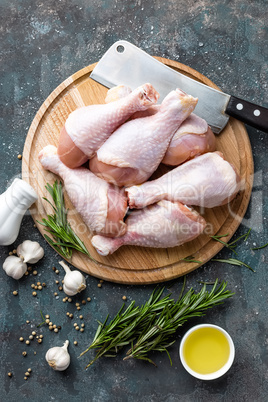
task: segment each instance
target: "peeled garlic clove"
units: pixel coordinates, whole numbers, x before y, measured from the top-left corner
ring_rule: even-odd
[[[54,347],[49,349],[46,354],[45,358],[49,365],[51,367],[55,370],[59,371],[63,371],[68,368],[68,367],[70,363],[70,356],[68,352],[68,348],[69,342],[67,339],[62,347]]]
[[[33,264],[39,261],[44,255],[44,249],[40,246],[38,242],[29,240],[25,240],[24,242],[17,247],[17,253],[20,258],[26,263],[27,262]]]
[[[64,278],[63,289],[65,293],[69,296],[73,296],[82,291],[86,288],[86,280],[85,278],[80,271],[76,270],[72,271],[70,269],[64,262],[65,261],[60,261],[59,263],[64,269],[66,273],[65,277]]]
[[[8,256],[5,260],[3,264],[3,268],[7,275],[13,278],[14,279],[19,279],[24,275],[27,270],[27,264],[22,261],[21,258],[11,255],[13,256]]]

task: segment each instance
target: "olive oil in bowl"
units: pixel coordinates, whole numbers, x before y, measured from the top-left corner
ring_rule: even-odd
[[[231,366],[234,358],[234,346],[232,340],[227,332],[220,327],[210,324],[202,324],[194,327],[185,334],[181,342],[180,349],[180,356],[183,365],[188,372],[199,379],[206,379],[208,380],[217,378],[224,374]]]

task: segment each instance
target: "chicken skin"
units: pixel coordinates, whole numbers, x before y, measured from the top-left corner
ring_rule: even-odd
[[[125,194],[118,188],[97,177],[86,168],[81,167],[74,169],[68,168],[59,158],[56,147],[49,145],[39,152],[39,160],[44,168],[58,175],[63,179],[65,188],[73,205],[80,214],[84,222],[90,230],[96,233],[101,233],[107,236],[120,236],[124,234],[126,230],[126,225],[123,220],[127,210],[127,200]]]
[[[141,111],[146,109],[157,102],[159,95],[151,84],[144,84],[121,99],[107,104],[91,105],[79,108],[75,110],[69,115],[61,132],[58,147],[58,153],[61,160],[67,167],[74,168],[80,166],[93,156],[98,149],[117,128],[127,120],[137,111]]]
[[[126,245],[160,248],[175,247],[192,240],[201,234],[206,225],[205,221],[197,212],[178,202],[173,203],[169,201],[163,200],[144,209],[133,211],[126,220],[127,226],[127,231],[122,237],[114,238],[110,238],[99,235],[93,236],[92,243],[100,255],[106,256],[113,253],[121,246]]]
[[[173,136],[162,162],[164,164],[171,166],[177,166],[197,156],[208,152],[212,152],[216,150],[216,141],[215,136],[211,129],[208,125],[206,121],[193,113],[181,124],[181,125]]]
[[[150,116],[132,119],[119,127],[106,141],[97,152],[97,154],[90,162],[90,170],[97,175],[112,183],[122,186],[128,186],[134,184],[139,184],[147,180],[158,167],[165,154],[172,136],[180,125],[191,113],[194,109],[198,100],[178,89],[171,91],[163,101],[158,112]]]
[[[155,180],[149,181],[139,186],[133,186],[126,189],[130,208],[141,208],[164,199],[172,201],[179,201],[185,204],[190,205],[211,208],[225,204],[232,200],[240,189],[240,178],[232,165],[224,159],[221,153],[217,152],[212,152],[197,157],[177,167]]]

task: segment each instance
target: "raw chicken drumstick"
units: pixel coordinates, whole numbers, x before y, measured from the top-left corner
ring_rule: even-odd
[[[216,140],[215,136],[205,120],[191,112],[190,114],[182,123],[173,136],[168,147],[165,155],[162,161],[164,164],[172,166],[177,166],[194,157],[208,152],[212,152],[216,150]],[[128,87],[123,85],[119,85],[108,90],[105,100],[106,103],[114,101],[128,95],[132,90]],[[138,111],[131,116],[131,119],[153,115],[159,111],[160,105],[154,105],[143,111]]]
[[[97,177],[87,169],[82,167],[74,169],[70,169],[60,161],[56,147],[48,144],[39,154],[39,158],[41,163],[44,168],[58,175],[63,179],[66,190],[72,203],[80,214],[83,220],[90,230],[94,232],[112,236],[122,236],[126,230],[126,225],[123,220],[127,210],[127,201],[125,196],[119,188],[109,184],[105,181]]]
[[[157,113],[151,116],[140,118],[132,119],[119,127],[106,141],[97,152],[96,156],[90,160],[90,170],[97,175],[112,183],[122,186],[142,183],[148,179],[157,168],[163,158],[172,137],[178,127],[189,115],[194,110],[198,100],[178,89],[169,93],[163,101]],[[116,103],[112,102],[108,104]]]
[[[151,84],[144,84],[125,97],[109,104],[91,105],[79,108],[75,110],[69,115],[61,132],[59,141],[58,152],[61,161],[69,167],[74,168],[80,166],[93,156],[97,150],[106,140],[110,136],[114,130],[127,120],[134,112],[144,110],[157,102],[159,95]]]
[[[173,203],[169,201],[164,200],[141,210],[132,211],[126,221],[127,225],[127,231],[122,237],[114,238],[110,238],[99,235],[93,236],[92,243],[98,253],[104,256],[111,254],[123,245],[130,245],[147,247],[162,248],[178,246],[195,238],[201,234],[206,225],[205,221],[197,212],[178,202]]]
[[[215,151],[216,147],[216,141],[215,136],[211,129],[208,125],[206,121],[193,113],[192,113],[181,125],[173,136],[162,162],[164,164],[172,166],[177,166],[192,158],[205,153]]]
[[[177,167],[155,180],[149,181],[139,186],[133,186],[126,189],[130,208],[142,208],[163,199],[174,201],[179,201],[185,204],[204,207],[211,208],[225,204],[232,200],[240,189],[240,178],[231,164],[225,160],[220,152],[213,152],[199,156]]]

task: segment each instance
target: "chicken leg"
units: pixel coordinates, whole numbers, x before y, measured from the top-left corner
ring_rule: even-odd
[[[122,191],[118,188],[97,177],[87,169],[82,167],[74,169],[70,169],[60,161],[56,147],[48,144],[39,154],[39,158],[41,163],[44,168],[58,175],[63,179],[66,190],[72,203],[80,214],[83,220],[90,230],[94,232],[110,236],[122,236],[126,230],[126,225],[123,220],[127,210],[127,202],[126,197]]]
[[[134,112],[146,109],[158,101],[159,95],[151,84],[144,84],[123,98],[107,104],[91,105],[79,108],[75,110],[69,115],[61,132],[58,147],[58,153],[61,160],[67,167],[74,168],[80,166],[94,155],[97,150],[113,132],[117,128],[129,118]]]
[[[132,211],[126,221],[127,225],[127,231],[122,237],[114,238],[109,238],[99,235],[93,236],[92,243],[100,255],[106,256],[114,252],[123,245],[129,245],[158,248],[175,247],[194,239],[201,234],[205,227],[206,223],[204,219],[197,212],[178,202],[173,203],[169,201],[163,200],[142,210]]]
[[[208,152],[212,152],[216,150],[216,139],[214,134],[205,120],[193,113],[191,113],[181,124],[173,136],[162,161],[162,163],[170,166],[177,166],[194,157]],[[123,85],[119,85],[108,90],[105,100],[106,103],[112,102],[128,95],[132,90],[128,87]],[[135,112],[131,117],[131,119],[153,115],[159,111],[161,105],[153,105],[146,110]]]
[[[97,175],[112,183],[122,186],[142,183],[148,179],[157,168],[163,158],[172,137],[178,127],[189,115],[194,110],[198,100],[178,89],[169,93],[163,101],[158,112],[153,115],[145,117],[132,119],[119,127],[106,141],[97,152],[97,154],[90,162],[90,170]]]
[[[126,189],[130,208],[142,208],[163,199],[174,201],[179,201],[188,205],[192,205],[211,208],[225,204],[232,200],[240,189],[240,178],[231,164],[225,160],[220,152],[212,152],[197,157],[177,167],[155,180],[149,181],[139,186],[133,186]]]

